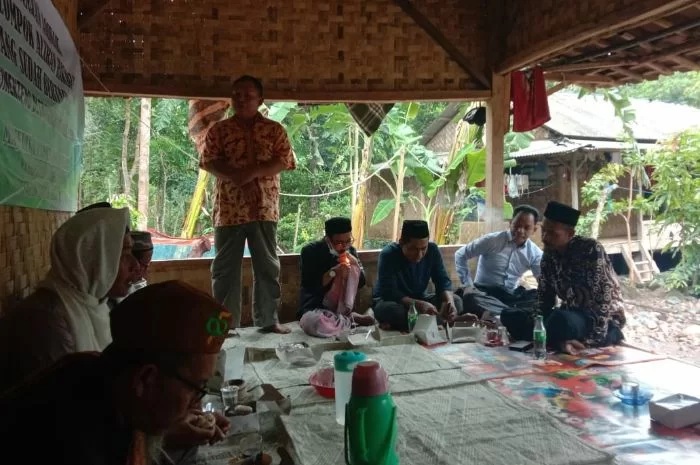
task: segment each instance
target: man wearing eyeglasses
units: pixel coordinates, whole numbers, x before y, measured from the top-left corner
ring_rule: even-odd
[[[352,245],[353,241],[351,219],[343,217],[334,217],[325,222],[325,238],[306,245],[301,252],[300,263],[302,279],[300,294],[300,307],[298,314],[301,328],[309,335],[320,337],[333,337],[350,329],[353,325],[366,326],[374,324],[374,317],[370,314],[362,315],[354,311],[356,292],[366,284],[364,271],[358,258],[356,249]]]
[[[227,328],[231,323],[230,314],[208,295],[180,281],[170,281],[150,285],[130,295],[111,312],[110,319],[112,342],[102,353],[85,352],[68,355],[56,364],[28,379],[24,384],[0,394],[0,439],[5,454],[31,454],[31,463],[112,464],[134,464],[161,463],[163,448],[168,446],[166,432],[170,435],[173,427],[185,423],[206,393],[205,386],[215,369],[217,358],[227,332],[212,330]],[[217,431],[216,418],[202,415],[200,429],[209,429],[223,438],[226,431]],[[36,447],[37,421],[41,417],[41,447]]]

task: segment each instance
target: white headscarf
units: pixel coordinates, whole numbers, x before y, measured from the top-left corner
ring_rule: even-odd
[[[78,213],[61,225],[51,239],[51,267],[45,279],[38,286],[55,291],[65,306],[77,351],[101,351],[112,341],[109,322],[109,311],[105,297],[117,277],[124,237],[129,223],[129,208],[118,209],[108,208],[96,208]]]

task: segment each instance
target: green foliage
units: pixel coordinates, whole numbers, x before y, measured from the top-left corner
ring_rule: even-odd
[[[660,76],[658,80],[641,82],[643,83],[624,86],[624,89],[630,97],[643,98],[671,103],[684,104],[700,108],[700,72],[698,71],[683,73],[676,73],[666,76]]]
[[[681,229],[676,237],[681,255],[681,261],[673,271],[668,274],[667,285],[678,288],[685,288],[696,294],[700,294],[700,129],[695,128],[685,131],[665,144],[659,149],[648,154],[648,161],[654,168],[652,179],[654,183],[654,192],[650,199],[657,213],[657,221],[665,226],[675,226]]]
[[[581,188],[581,204],[584,206],[597,206],[601,199],[606,200],[617,186],[618,179],[624,174],[624,168],[621,164],[613,163],[608,163],[583,184]],[[591,235],[591,228],[596,218],[597,213],[596,209],[592,209],[580,218],[576,228],[577,234],[587,237]],[[602,225],[613,211],[612,204],[608,203],[607,208],[603,207],[599,214],[599,224]],[[606,194],[604,192],[607,188],[610,192]]]
[[[114,208],[129,208],[130,218],[130,224],[129,226],[131,230],[137,230],[137,226],[141,215],[136,208],[136,204],[135,200],[131,197],[122,193],[120,194],[116,194],[110,197],[109,201]]]
[[[375,207],[374,211],[372,216],[370,225],[374,225],[386,219],[389,215],[394,209],[396,205],[396,200],[392,198],[390,199],[384,199],[379,201]]]

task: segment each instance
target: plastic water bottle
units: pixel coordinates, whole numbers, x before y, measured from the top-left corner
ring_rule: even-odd
[[[336,354],[334,357],[334,381],[336,421],[341,425],[345,425],[345,408],[351,396],[353,371],[355,366],[360,362],[366,360],[366,354],[354,351],[345,351]]]
[[[545,327],[543,322],[543,318],[540,314],[535,317],[535,323],[533,331],[533,347],[534,357],[539,360],[545,360],[547,357],[547,352],[546,348],[547,342],[547,336]]]
[[[415,301],[413,301],[410,306],[408,312],[407,316],[408,322],[408,328],[409,332],[412,332],[416,324],[418,317],[418,313],[415,305]]]

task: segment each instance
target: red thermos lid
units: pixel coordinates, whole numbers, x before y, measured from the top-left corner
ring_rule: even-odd
[[[352,396],[369,397],[378,396],[388,392],[388,376],[385,370],[375,361],[365,361],[357,364],[354,369],[352,379]]]

